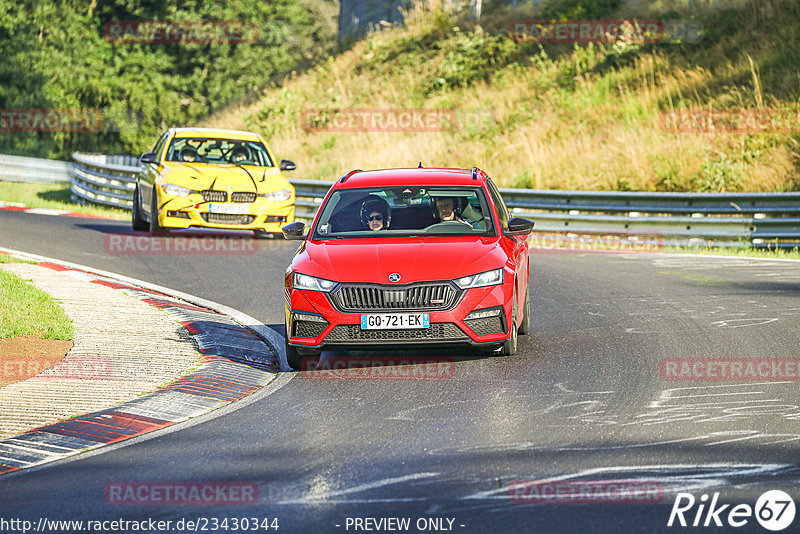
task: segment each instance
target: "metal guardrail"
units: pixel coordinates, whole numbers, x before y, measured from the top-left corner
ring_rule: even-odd
[[[759,213],[782,214],[800,214],[800,192],[776,193],[672,193],[550,190],[500,189],[504,199],[509,206],[539,210],[574,210],[613,213],[636,211],[640,213],[703,214],[755,215]]]
[[[44,183],[65,182],[71,179],[72,163],[46,159],[4,155],[0,155],[0,180],[23,182]]]
[[[800,192],[778,193],[673,193],[603,192],[512,189],[500,189],[501,193],[513,215],[530,218],[536,222],[535,231],[584,235],[654,236],[661,238],[675,238],[693,243],[731,244],[745,242],[756,244],[776,240],[783,246],[800,244]],[[130,207],[136,174],[140,169],[137,158],[130,156],[91,155],[75,153],[72,186],[73,195],[83,200],[114,207]],[[315,180],[291,179],[296,191],[296,218],[302,220],[311,220],[332,183]]]
[[[132,205],[133,190],[135,186],[136,176],[141,169],[137,157],[125,155],[110,155],[84,154],[75,152],[73,156],[74,164],[71,189],[73,196],[80,200],[107,206],[130,209]]]

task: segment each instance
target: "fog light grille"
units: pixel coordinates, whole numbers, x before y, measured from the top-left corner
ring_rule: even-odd
[[[188,213],[187,212],[179,211],[168,210],[167,215],[168,217],[172,217],[185,219],[189,219],[190,217]]]
[[[478,335],[487,335],[491,334],[504,333],[501,318],[498,316],[492,317],[477,319],[465,320],[465,323]]]
[[[294,337],[314,339],[318,338],[323,332],[327,325],[326,323],[299,321],[294,321]]]

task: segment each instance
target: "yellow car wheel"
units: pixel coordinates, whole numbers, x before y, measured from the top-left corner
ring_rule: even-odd
[[[134,231],[147,231],[149,228],[147,221],[142,217],[141,210],[141,204],[138,185],[134,188],[132,211],[132,227]]]
[[[158,219],[158,196],[156,190],[157,185],[154,184],[151,203],[150,224],[149,228],[151,235],[159,233],[162,229],[159,224]]]

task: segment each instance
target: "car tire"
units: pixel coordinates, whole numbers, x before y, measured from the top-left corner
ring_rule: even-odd
[[[522,315],[522,320],[520,326],[518,330],[519,335],[526,335],[530,333],[531,328],[530,311],[530,307],[529,290],[530,289],[526,288],[526,292],[525,299],[523,306]]]
[[[254,232],[256,239],[275,239],[278,234],[270,232],[268,232],[262,229],[258,229],[254,230]]]
[[[131,217],[132,223],[132,227],[134,231],[146,231],[150,228],[147,222],[141,215],[141,210],[138,185],[134,188],[133,198],[132,213]]]
[[[285,346],[286,352],[287,363],[289,367],[295,370],[300,370],[301,364],[301,357],[297,348],[289,344],[287,339]]]
[[[510,356],[515,354],[517,350],[518,340],[518,328],[516,325],[516,320],[518,311],[516,301],[516,286],[514,292],[511,323],[509,326],[510,337],[502,346],[500,350],[500,356]]]
[[[157,185],[154,184],[153,187],[151,206],[150,220],[149,229],[151,235],[160,233],[162,229],[158,222],[158,198],[156,190]]]

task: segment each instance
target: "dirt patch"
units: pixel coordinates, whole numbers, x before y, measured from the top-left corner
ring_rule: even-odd
[[[0,339],[0,387],[16,382],[24,380],[36,375],[45,370],[53,367],[61,361],[73,346],[73,342],[68,340],[58,340],[44,339],[39,336],[29,335],[4,339]]]

